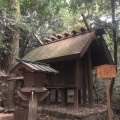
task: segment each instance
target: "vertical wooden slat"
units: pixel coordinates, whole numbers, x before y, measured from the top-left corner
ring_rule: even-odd
[[[86,77],[88,76],[87,73],[87,60],[86,55],[84,59],[83,70],[84,70],[83,75],[83,79],[84,77],[83,82],[83,105],[86,106],[86,101],[87,97],[86,92],[86,83],[88,78]]]
[[[87,99],[86,93],[86,89],[83,89],[83,105],[86,106],[86,97]]]
[[[79,83],[80,69],[80,60],[78,59],[76,59],[75,73],[75,84],[76,88],[74,90],[74,108],[77,109],[79,105],[78,91]]]
[[[62,66],[61,71],[61,83],[63,86],[64,82],[64,78],[63,80],[64,72],[64,65],[65,64],[61,63],[61,68]]]
[[[50,92],[48,96],[46,98],[46,104],[49,105],[50,105],[50,99],[51,89],[49,89],[49,93]]]
[[[93,97],[93,84],[92,71],[92,67],[91,58],[90,47],[88,50],[88,77],[89,75],[88,80],[88,91],[89,99],[89,103],[90,107],[92,107],[94,102]]]

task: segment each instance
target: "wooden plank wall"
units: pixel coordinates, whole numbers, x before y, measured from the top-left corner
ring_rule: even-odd
[[[60,89],[63,94],[62,95],[62,106],[65,106],[65,101],[67,98],[65,94],[64,94],[67,90],[72,88],[74,90],[74,107],[77,108],[78,108],[79,104],[83,104],[85,107],[88,104],[91,106],[93,106],[93,84],[92,69],[91,52],[89,48],[85,54],[81,60],[81,58],[75,59],[77,60],[72,60],[60,62],[52,63],[51,66],[52,67],[59,71],[60,73],[57,75],[56,76],[52,75],[48,77],[49,81],[49,85],[48,86],[52,88],[59,88],[60,84],[62,87]],[[71,86],[72,84],[72,87]],[[57,97],[56,98],[57,100]],[[88,100],[88,103],[87,102]]]
[[[61,85],[65,87],[69,87],[69,85],[74,85],[75,77],[75,71],[74,73],[75,65],[75,60],[68,60],[70,61],[65,61],[61,62],[51,63],[51,67],[52,67],[60,72],[56,75],[49,74],[48,73],[47,78],[49,81],[49,86],[53,86],[51,85],[55,86],[53,85],[60,86]]]

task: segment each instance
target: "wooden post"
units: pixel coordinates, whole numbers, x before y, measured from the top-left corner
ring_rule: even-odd
[[[61,90],[61,106],[64,107],[65,107],[65,89],[63,87]]]
[[[92,71],[91,57],[90,47],[88,51],[88,91],[89,99],[89,103],[90,107],[93,107],[94,100],[93,99],[93,84]]]
[[[55,103],[59,102],[58,101],[58,89],[55,89]]]
[[[67,88],[65,88],[65,102],[66,104],[68,100],[67,97]]]
[[[33,94],[32,95],[32,91],[31,94],[29,102],[29,107],[28,116],[28,120],[37,120],[37,108],[38,102],[37,97],[37,93],[33,92]]]
[[[78,95],[78,88],[75,88],[74,91],[74,108],[77,109],[78,109],[79,105],[79,103],[78,98],[79,100]]]
[[[80,75],[80,59],[76,59],[75,73],[75,84],[76,88],[74,88],[74,108],[77,109],[79,105],[79,99],[78,94],[79,96],[78,92],[79,82],[80,77],[79,79]]]
[[[46,98],[46,104],[49,105],[50,105],[50,92],[49,94]],[[51,91],[50,88],[49,91]]]
[[[83,88],[83,105],[86,106],[86,89]]]
[[[79,104],[81,104],[81,88],[80,90],[79,88],[78,93]]]
[[[88,25],[87,21],[83,13],[81,14],[84,22],[88,31],[90,31],[90,29]]]
[[[109,82],[107,78],[105,81],[106,87],[107,99],[108,112],[108,120],[112,120],[112,117],[110,105],[110,100],[109,87]]]

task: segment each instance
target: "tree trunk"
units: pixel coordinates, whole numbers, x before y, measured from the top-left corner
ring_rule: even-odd
[[[12,5],[11,3],[12,8],[12,12],[14,16],[13,17],[14,21],[14,25],[12,29],[12,30],[8,28],[5,29],[6,42],[8,42],[8,49],[7,54],[4,54],[4,60],[3,58],[4,62],[3,60],[4,66],[4,68],[8,74],[12,68],[16,65],[16,59],[19,55],[19,29],[18,24],[19,26],[20,9],[20,5],[19,0],[13,0]],[[6,100],[7,98],[9,106],[8,107],[10,108],[14,107],[14,101],[13,103],[14,97],[14,91],[15,85],[15,81],[12,81],[8,82],[7,96]],[[12,77],[14,76],[10,74],[10,77]]]
[[[111,0],[111,4],[112,14],[112,18],[113,30],[112,28],[113,39],[112,37],[114,44],[114,62],[116,66],[117,64],[117,45],[116,32],[116,28],[115,15],[115,1],[113,0]],[[113,89],[115,82],[115,78],[113,78],[110,84],[110,99],[112,97]],[[116,70],[117,70],[117,69],[116,68]]]

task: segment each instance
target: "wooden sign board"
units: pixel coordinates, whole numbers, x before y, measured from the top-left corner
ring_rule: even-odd
[[[109,65],[105,64],[107,65],[102,65],[97,67],[97,78],[115,78],[116,76],[116,66],[114,65]]]

